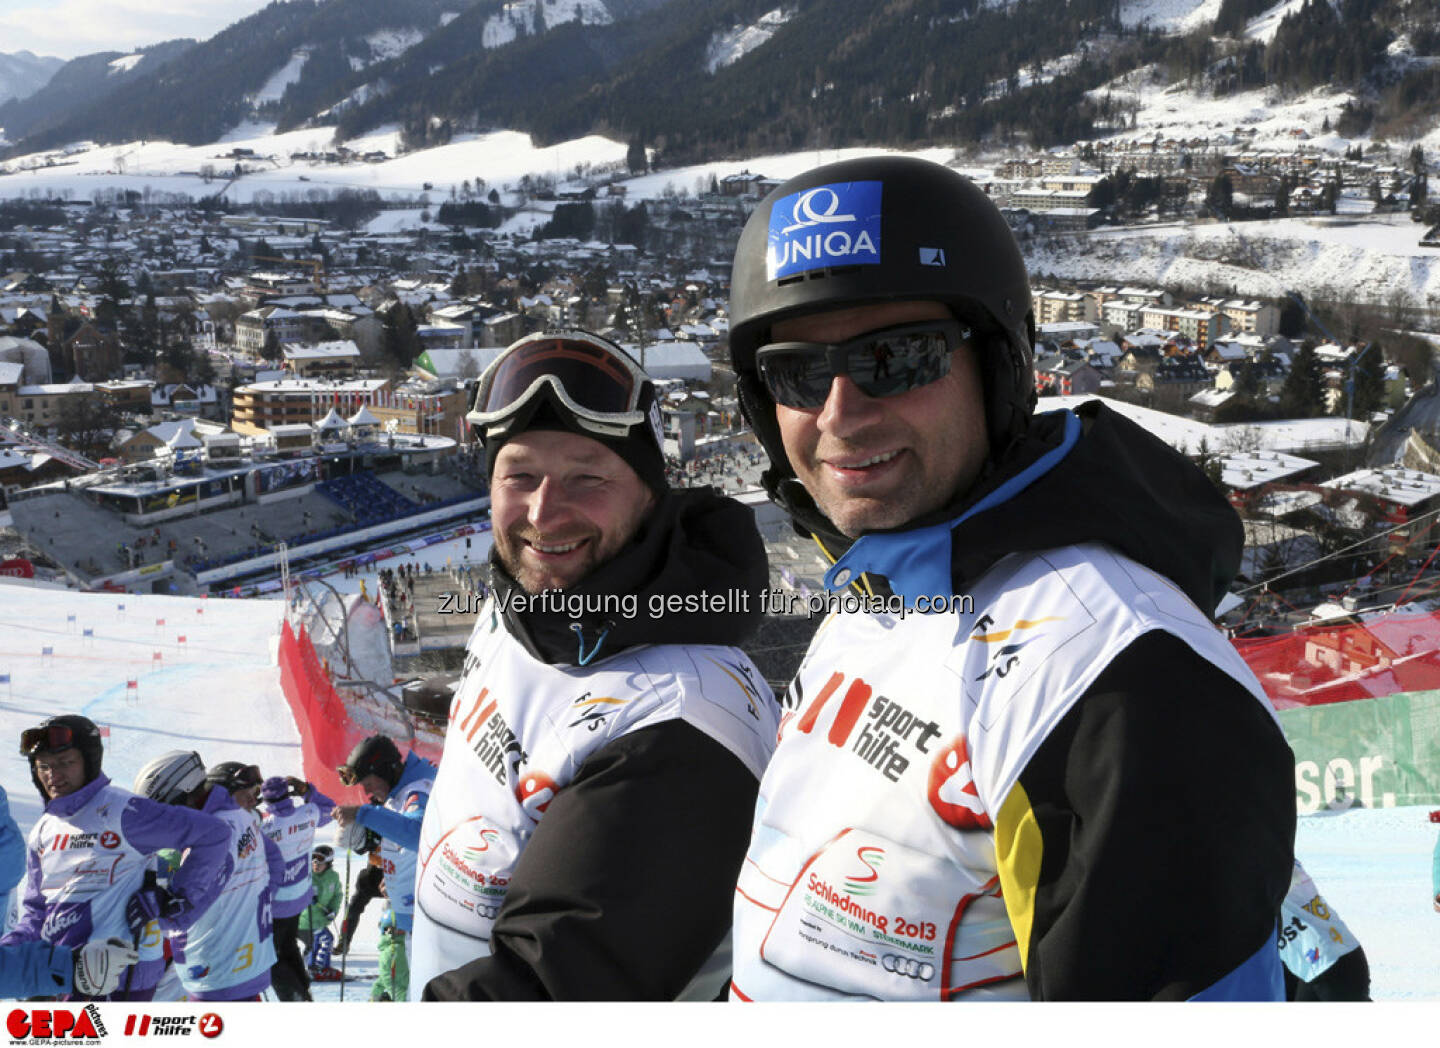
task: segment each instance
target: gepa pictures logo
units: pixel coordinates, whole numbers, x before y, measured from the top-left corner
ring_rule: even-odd
[[[31,1041],[98,1041],[107,1034],[98,1009],[93,1003],[78,1011],[64,1008],[44,1009],[14,1008],[7,1015],[7,1029],[13,1043],[23,1043]]]
[[[772,207],[768,232],[767,267],[769,279],[775,279],[826,267],[880,263],[881,209],[882,184],[878,180],[822,185],[781,198]]]

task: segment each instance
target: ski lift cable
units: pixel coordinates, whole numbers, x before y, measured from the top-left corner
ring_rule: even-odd
[[[1242,596],[1251,592],[1269,587],[1280,580],[1302,572],[1318,564],[1336,557],[1402,529],[1411,527],[1428,518],[1440,518],[1440,509],[1435,509],[1403,523],[1368,536],[1341,549],[1320,556],[1264,581],[1233,591],[1236,596]]]

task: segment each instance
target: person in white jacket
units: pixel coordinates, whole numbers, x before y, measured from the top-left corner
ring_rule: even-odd
[[[817,167],[782,183],[752,213],[737,244],[730,302],[730,348],[742,409],[770,456],[764,487],[830,563],[819,603],[827,612],[787,694],[780,738],[760,789],[751,844],[736,891],[734,997],[758,1000],[1279,999],[1283,991],[1275,921],[1289,881],[1295,822],[1292,755],[1262,687],[1210,619],[1238,565],[1244,536],[1239,517],[1197,466],[1101,403],[1036,414],[1035,321],[1024,260],[1002,214],[982,189],[953,169],[914,157],[866,156]]]
[[[773,743],[777,717],[770,689],[738,646],[757,624],[768,571],[751,511],[708,490],[668,490],[654,382],[617,345],[587,332],[570,330],[531,335],[508,347],[482,376],[469,420],[483,438],[491,483],[492,587],[468,645],[465,674],[457,686],[440,766],[420,833],[410,996],[431,1000],[711,999],[723,991],[729,972],[730,893],[742,859],[757,782]]]

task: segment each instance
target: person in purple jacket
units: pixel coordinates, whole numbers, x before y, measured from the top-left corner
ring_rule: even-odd
[[[215,781],[214,768],[207,772],[197,752],[176,750],[157,757],[142,769],[134,785],[152,799],[182,809],[200,810],[219,819],[229,830],[231,869],[219,895],[207,912],[187,928],[170,933],[176,973],[190,1001],[233,1001],[257,999],[271,984],[271,969],[275,961],[272,912],[274,891],[284,878],[284,860],[279,848],[262,833],[258,817],[240,806],[228,788]]]
[[[335,803],[299,777],[272,776],[264,781],[260,792],[263,801],[262,830],[281,850],[285,863],[284,878],[275,891],[274,908],[274,937],[277,960],[272,972],[273,989],[280,1001],[310,1001],[309,976],[298,942],[300,917],[313,897],[310,869],[310,854],[317,827],[329,824]]]
[[[210,907],[228,870],[229,833],[223,823],[202,814],[157,804],[116,786],[101,771],[103,748],[99,728],[83,715],[55,716],[22,733],[20,750],[29,760],[34,783],[46,807],[28,836],[24,893],[16,926],[0,940],[0,946],[42,941],[78,950],[92,940],[119,939],[134,945],[152,918],[171,929],[186,929]],[[189,850],[164,895],[143,888],[148,858],[165,847]],[[107,995],[85,994],[82,988],[67,995],[70,1000],[101,996],[117,1000],[149,1000],[154,987],[130,985],[122,978],[119,990]]]
[[[36,941],[0,947],[0,999],[16,999],[27,997],[76,993],[88,996],[102,996],[115,992],[126,969],[137,961],[138,953],[127,942],[116,940],[91,942],[78,949]],[[0,895],[6,894],[24,877],[26,856],[24,837],[10,814],[6,792],[0,787]]]

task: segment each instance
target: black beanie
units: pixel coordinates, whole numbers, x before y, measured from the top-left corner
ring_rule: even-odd
[[[647,383],[640,407],[646,413],[646,421],[633,426],[624,437],[598,434],[580,425],[563,406],[558,407],[548,387],[539,394],[528,418],[509,423],[503,429],[503,434],[492,438],[482,431],[481,438],[485,448],[487,481],[493,480],[496,458],[504,444],[520,433],[533,430],[559,430],[590,438],[609,448],[630,466],[644,484],[658,497],[663,497],[669,489],[661,443],[663,439],[659,410],[653,383]]]

